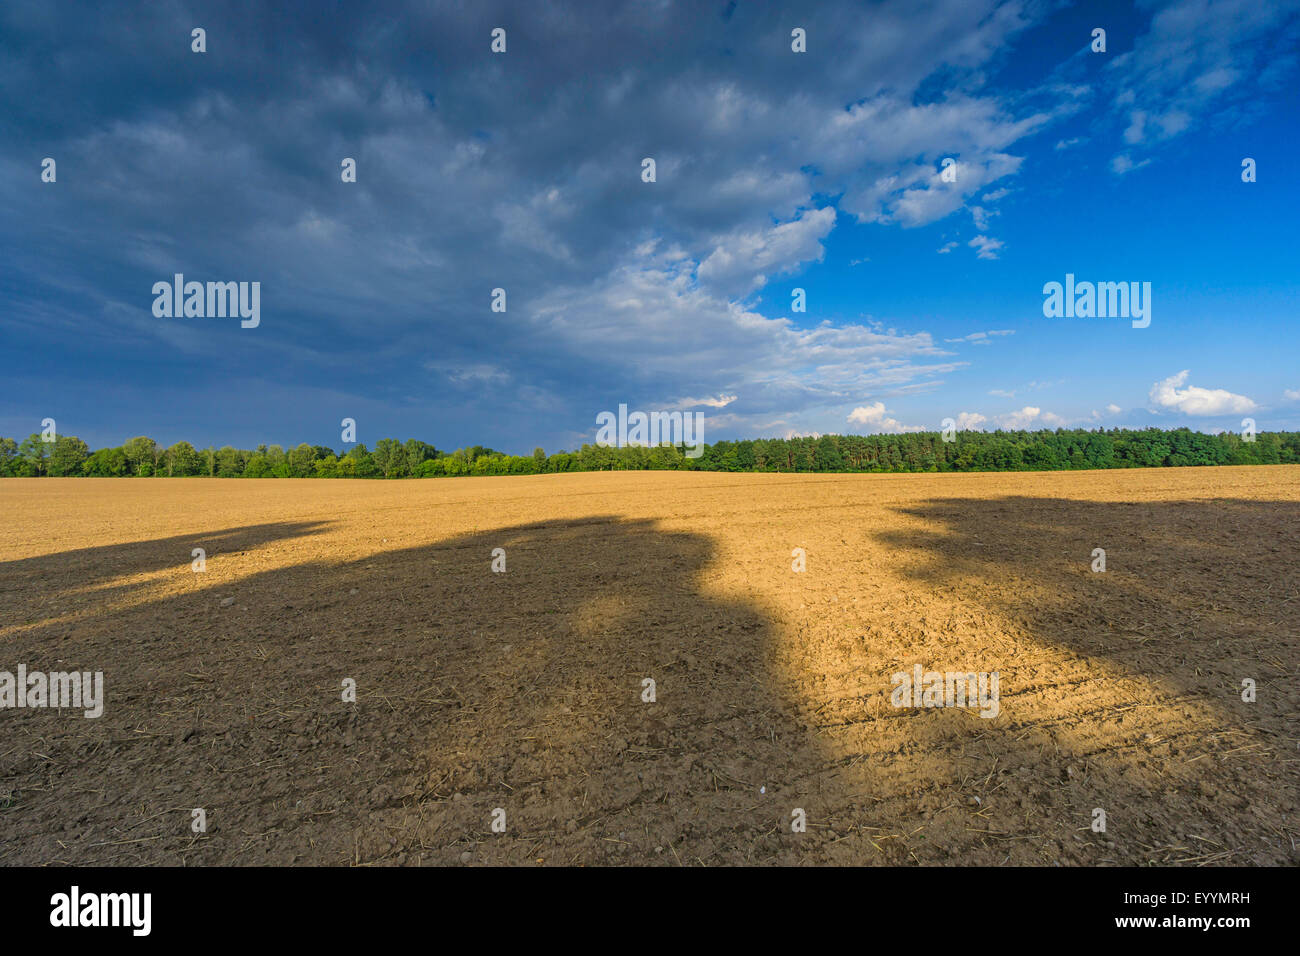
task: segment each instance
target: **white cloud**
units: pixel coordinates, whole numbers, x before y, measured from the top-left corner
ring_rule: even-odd
[[[847,208],[875,205],[879,211],[858,218],[863,221],[896,222],[907,228],[921,226],[941,219],[961,208],[969,196],[977,192],[990,182],[1015,173],[1020,165],[1020,159],[1002,154],[991,155],[980,168],[963,162],[956,164],[958,180],[954,183],[943,182],[939,172],[923,167],[907,170],[878,180],[856,197],[847,197]]]
[[[1130,147],[1147,147],[1176,137],[1192,127],[1199,115],[1225,116],[1238,106],[1249,108],[1249,99],[1281,86],[1295,66],[1294,50],[1300,34],[1296,0],[1261,3],[1250,0],[1173,0],[1154,13],[1149,30],[1136,38],[1132,50],[1116,56],[1107,66],[1107,74],[1117,91],[1115,106],[1128,119],[1123,138]],[[1126,157],[1112,168],[1120,174],[1139,167]]]
[[[962,337],[944,339],[948,343],[954,343],[967,342],[978,345],[989,345],[992,337],[1008,336],[1014,334],[1014,330],[1005,329],[1001,330],[994,330],[974,332]]]
[[[796,219],[761,230],[743,230],[715,238],[712,250],[699,266],[697,275],[700,282],[711,286],[724,293],[744,294],[765,284],[769,273],[788,272],[804,262],[821,260],[824,254],[822,240],[832,231],[836,218],[836,209],[828,206],[820,209],[806,211]]]
[[[526,203],[502,201],[495,206],[494,214],[502,225],[502,237],[506,242],[520,245],[563,261],[571,261],[573,257],[571,249],[561,238],[555,226],[572,217],[573,205],[565,200],[560,190],[553,186],[537,191]]]
[[[1288,389],[1284,391],[1284,396],[1289,400],[1295,401],[1300,400],[1300,390]]]
[[[431,361],[423,363],[425,368],[438,374],[446,380],[458,385],[473,386],[502,385],[509,381],[511,377],[509,372],[496,366],[486,363],[463,365],[446,362],[437,362]]]
[[[1130,145],[1142,142],[1144,132],[1146,117],[1146,113],[1140,110],[1135,110],[1130,115],[1130,124],[1123,134],[1124,141]]]
[[[302,216],[296,227],[299,233],[304,237],[316,239],[331,239],[336,235],[339,229],[338,223],[328,217],[322,216],[313,210]]]
[[[1028,405],[1018,410],[994,416],[990,418],[978,413],[961,413],[956,420],[959,429],[982,430],[986,423],[1005,430],[1028,430],[1065,427],[1070,423],[1066,418],[1038,407]],[[1006,397],[1014,396],[1014,392],[994,390],[990,393]],[[1093,417],[1100,417],[1094,410]]]
[[[863,394],[886,394],[933,387],[936,377],[963,366],[927,332],[898,331],[873,322],[801,326],[788,317],[770,318],[694,281],[695,260],[646,244],[631,251],[610,275],[594,282],[550,290],[523,313],[533,332],[568,354],[599,357],[605,375],[603,386],[647,407],[658,407],[686,396],[719,402],[743,394],[746,413],[725,419],[727,426],[746,433],[784,417],[791,426],[827,431],[826,419],[800,419],[802,415],[828,414]],[[718,383],[719,369],[727,370],[728,380]],[[725,394],[704,390],[722,384]]]
[[[1150,163],[1151,159],[1146,159],[1136,162],[1127,154],[1119,154],[1112,158],[1110,165],[1111,171],[1118,175],[1124,175],[1136,169],[1142,168]]]
[[[1021,391],[1031,391],[1049,388],[1064,384],[1065,380],[1061,379],[1059,380],[1041,381],[1031,381],[1013,389],[996,389],[990,390],[989,394],[1008,398],[1012,398]]]
[[[868,406],[857,407],[847,416],[847,421],[852,424],[865,426],[874,431],[893,433],[918,432],[925,430],[922,426],[906,426],[888,415],[887,410],[883,402],[878,401]]]
[[[996,421],[1002,428],[1010,430],[1027,430],[1032,428],[1051,427],[1061,427],[1066,424],[1066,420],[1060,416],[1049,412],[1044,412],[1041,408],[1033,406],[1026,406],[1017,411],[997,416]]]
[[[674,409],[686,409],[701,406],[716,408],[723,408],[735,401],[739,396],[720,394],[718,396],[702,398],[683,398],[669,406]]]
[[[1208,389],[1196,386],[1183,387],[1189,376],[1189,370],[1184,370],[1153,385],[1150,391],[1150,400],[1157,408],[1175,411],[1190,415],[1212,415],[1249,412],[1259,407],[1254,401],[1243,395],[1235,394],[1223,389]]]
[[[981,206],[971,206],[970,211],[975,227],[978,231],[983,232],[987,230],[989,219],[994,216],[999,215],[998,210],[988,210]]]
[[[969,241],[968,246],[978,249],[977,257],[981,259],[998,259],[997,251],[1003,247],[1004,243],[1000,240],[995,239],[984,235],[980,235]]]

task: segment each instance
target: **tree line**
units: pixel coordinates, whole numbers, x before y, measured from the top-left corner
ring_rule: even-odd
[[[0,477],[108,477],[385,478],[540,474],[616,470],[688,470],[746,472],[923,472],[1052,470],[1300,463],[1300,432],[1260,432],[1250,441],[1234,433],[1207,434],[1186,429],[1123,429],[960,432],[949,442],[938,432],[879,435],[841,435],[715,442],[692,459],[682,445],[608,447],[585,443],[578,451],[547,454],[539,447],[529,456],[510,455],[477,445],[447,453],[421,440],[380,439],[372,450],[359,443],[344,451],[303,443],[289,449],[273,444],[246,450],[229,447],[198,449],[183,440],[165,448],[146,436],[134,437],[120,446],[94,450],[76,436],[59,436],[50,443],[36,433],[21,442],[0,437]]]

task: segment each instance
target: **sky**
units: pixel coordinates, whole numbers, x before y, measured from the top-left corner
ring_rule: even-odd
[[[1300,300],[1300,185],[1296,175],[1300,0],[1153,3],[931,2],[390,3],[208,4],[154,1],[108,5],[6,0],[0,14],[0,434],[22,439],[49,418],[96,449],[143,433],[166,445],[319,444],[341,449],[341,420],[355,419],[358,441],[418,437],[446,450],[478,443],[513,453],[570,449],[595,440],[597,414],[618,409],[703,412],[705,440],[938,430],[945,418],[969,428],[1146,427],[1300,430],[1297,305]],[[237,317],[155,316],[153,286],[179,272],[190,282],[260,282],[260,324],[244,329]],[[1150,325],[1135,329],[1128,317],[1047,317],[1044,285],[1075,281],[1150,283]],[[356,182],[343,182],[343,159],[356,160]],[[491,50],[495,28],[505,30],[505,53]],[[505,311],[492,311],[493,289],[505,289]]]

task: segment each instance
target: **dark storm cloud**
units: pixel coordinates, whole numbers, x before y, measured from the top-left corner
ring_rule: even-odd
[[[982,87],[1001,50],[1041,12],[1033,5],[960,2],[924,5],[819,4],[813,13],[783,11],[768,4],[386,4],[297,6],[140,4],[126,8],[11,2],[0,13],[3,197],[12,218],[1,235],[12,267],[26,278],[9,289],[7,322],[69,350],[113,350],[178,393],[266,388],[290,405],[293,385],[332,394],[322,418],[361,403],[383,418],[368,434],[417,432],[416,421],[456,419],[461,434],[491,430],[504,443],[573,434],[616,401],[663,405],[689,396],[740,395],[731,413],[737,425],[788,418],[943,374],[957,363],[924,332],[899,333],[869,325],[803,328],[752,298],[771,281],[823,256],[823,242],[841,218],[918,226],[960,209],[971,194],[1019,168],[1011,146],[1073,108],[1068,93],[1020,113]],[[153,318],[149,287],[179,271],[196,280],[261,280],[264,322],[259,330]],[[934,164],[949,151],[962,154],[962,187],[940,185]],[[59,160],[58,195],[42,192],[32,172],[44,155]],[[808,29],[809,54],[790,54],[791,27]],[[489,32],[507,28],[508,54],[489,53]],[[339,182],[342,158],[358,160],[358,183]],[[509,312],[489,312],[492,288],[507,289]],[[207,30],[207,54],[190,53],[191,28]],[[658,183],[640,182],[642,157],[657,159]]]

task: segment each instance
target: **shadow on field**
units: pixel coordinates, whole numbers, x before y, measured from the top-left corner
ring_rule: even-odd
[[[911,567],[910,574],[929,586],[960,586],[964,578],[991,582],[980,595],[995,595],[1003,616],[1020,621],[1038,638],[1080,655],[1109,658],[1134,675],[1168,687],[1174,694],[1195,693],[1221,706],[1239,700],[1241,676],[1268,679],[1270,658],[1285,654],[1294,664],[1300,623],[1300,508],[1297,502],[1232,500],[1143,503],[1106,503],[1061,499],[1019,497],[987,500],[955,499],[933,501],[920,508],[901,510],[935,528],[927,534],[880,533],[879,538],[897,551],[922,551],[928,559]],[[1294,684],[1279,686],[1258,709],[1265,713],[1295,712],[1297,696]],[[1105,573],[1092,571],[1094,548],[1105,549]]]
[[[1002,721],[990,725],[987,748],[1004,770],[1042,765],[1045,752],[1071,767],[1056,789],[1075,801],[1085,841],[1093,804],[1108,808],[1113,823],[1094,861],[1155,862],[1285,863],[1296,860],[1294,815],[1300,807],[1300,770],[1295,759],[1300,701],[1295,677],[1300,645],[1300,505],[1293,501],[1201,500],[1132,503],[1026,497],[938,499],[899,512],[922,520],[929,531],[876,533],[898,558],[902,573],[933,592],[984,607],[1005,627],[1000,639],[983,645],[989,659],[1002,654]],[[1022,640],[1065,662],[1058,670],[1016,667],[1013,648]],[[1043,780],[1024,777],[1008,789],[1047,800]],[[1241,700],[1243,678],[1257,682],[1257,702]],[[1105,572],[1092,570],[1095,548],[1105,550]],[[1005,831],[1018,832],[1007,814]]]
[[[277,523],[0,564],[4,606],[26,615],[6,640],[6,668],[104,671],[107,702],[99,720],[48,710],[7,711],[0,753],[0,864],[837,863],[1282,863],[1294,860],[1296,692],[1300,510],[1294,502],[1202,501],[1137,504],[1012,497],[940,499],[903,511],[922,531],[872,531],[890,550],[878,576],[850,578],[897,623],[856,644],[846,610],[825,610],[808,635],[792,634],[752,604],[711,594],[717,547],[709,536],[611,516],[515,525],[398,547],[380,543],[384,524]],[[1002,716],[896,711],[887,704],[887,673],[899,659],[994,661],[1002,670]],[[178,575],[123,595],[114,578],[171,569]],[[1088,833],[1089,813],[1100,804],[1112,815],[1107,835]],[[209,576],[189,574],[191,548],[207,548]],[[791,808],[808,808],[809,832],[790,833]],[[1259,702],[1240,702],[1241,677],[1258,680]],[[58,613],[90,597],[94,613],[69,619]],[[382,549],[353,561],[317,560],[314,555],[363,552]],[[1094,547],[1107,549],[1107,572],[1090,571]],[[865,696],[827,703],[847,686],[870,688]],[[192,831],[193,810],[206,812],[207,832]],[[495,548],[505,549],[505,573],[491,571]],[[347,681],[355,681],[357,703],[342,700]],[[505,832],[491,830],[499,808]]]
[[[191,546],[206,546],[223,582],[152,600],[104,610],[85,623],[38,623],[11,638],[8,659],[30,669],[103,670],[108,702],[97,721],[49,710],[10,711],[0,761],[0,863],[256,863],[746,862],[791,853],[788,805],[772,803],[770,781],[793,776],[791,735],[804,735],[787,717],[762,661],[771,628],[755,608],[705,597],[700,586],[714,547],[702,534],[660,532],[652,522],[601,517],[503,528],[379,553],[348,563],[309,561],[243,573],[241,549],[322,531],[320,525],[266,525],[9,563],[0,569],[10,601],[60,603],[69,592],[128,572],[187,565]],[[207,833],[191,832],[195,808],[206,812]],[[496,547],[505,549],[506,573],[490,570]],[[490,830],[496,808],[504,811],[505,833]],[[342,700],[347,680],[356,681],[357,703]]]
[[[193,535],[178,535],[156,540],[87,548],[0,562],[0,625],[30,619],[33,611],[32,595],[39,595],[38,603],[50,604],[75,593],[96,592],[96,597],[107,603],[140,587],[139,583],[107,584],[113,581],[143,574],[172,570],[187,563],[178,560],[178,555],[191,555],[193,547],[203,547],[209,559],[237,552],[251,551],[273,542],[284,541],[319,533],[328,526],[326,522],[273,522],[205,534],[198,538]],[[20,596],[21,600],[9,600],[11,596]]]

